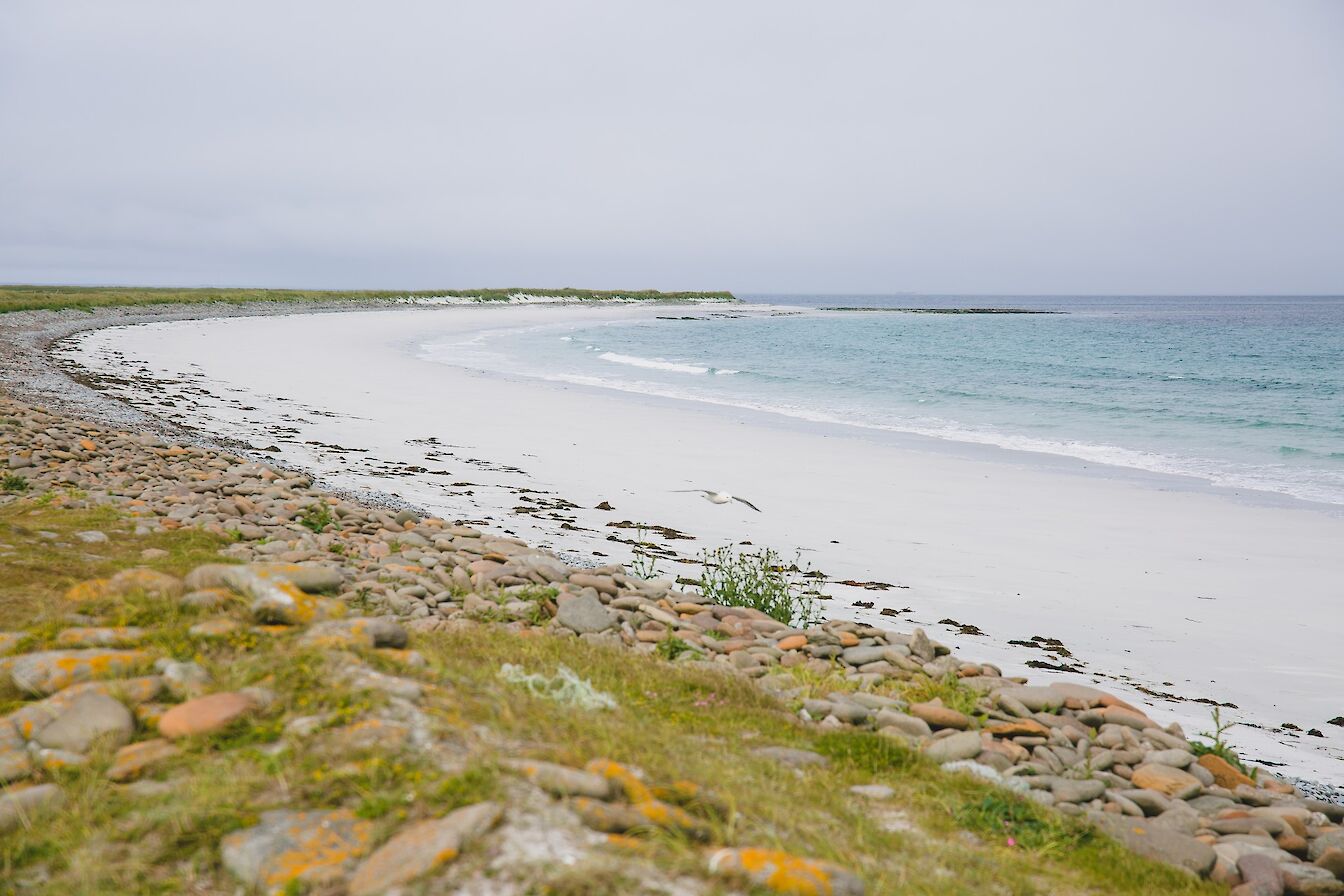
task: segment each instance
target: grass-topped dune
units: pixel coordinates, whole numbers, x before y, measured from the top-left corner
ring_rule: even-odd
[[[485,302],[508,302],[517,296],[541,297],[561,301],[590,302],[703,302],[707,301],[736,302],[736,298],[729,292],[664,292],[656,290],[605,291],[569,288],[555,289],[508,288],[431,290],[307,290],[228,288],[165,288],[98,286],[0,285],[0,312],[28,310],[90,309],[99,307],[213,303],[244,304],[261,302],[276,303],[298,303],[367,302],[448,298]]]

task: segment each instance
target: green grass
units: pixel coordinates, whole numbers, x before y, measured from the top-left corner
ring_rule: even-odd
[[[583,301],[638,300],[659,301],[737,301],[730,292],[662,292],[654,290],[608,291],[599,290],[511,288],[507,289],[403,290],[314,290],[207,288],[161,288],[88,286],[0,285],[0,312],[26,310],[90,309],[95,307],[192,303],[315,302],[384,300],[448,296],[478,299],[482,301],[507,301],[511,294],[522,293]]]
[[[17,494],[28,491],[29,485],[27,479],[20,475],[12,473],[6,473],[0,479],[0,493]]]
[[[188,740],[181,755],[150,775],[174,783],[166,796],[132,797],[104,779],[107,757],[53,777],[67,793],[63,810],[0,839],[0,881],[37,895],[214,892],[235,889],[219,864],[218,841],[273,808],[348,808],[375,824],[376,843],[405,823],[508,793],[501,759],[526,755],[578,766],[605,757],[641,769],[652,786],[691,780],[710,791],[719,810],[700,813],[714,844],[770,847],[836,862],[859,873],[873,894],[1213,894],[1219,889],[1133,855],[1073,821],[966,775],[949,775],[894,740],[861,730],[822,731],[806,725],[745,678],[703,663],[677,662],[572,638],[515,634],[495,625],[417,634],[412,645],[429,661],[424,669],[407,670],[376,650],[337,655],[298,646],[299,632],[237,640],[192,638],[187,630],[200,616],[173,601],[132,595],[93,607],[105,618],[153,627],[152,651],[193,659],[209,671],[219,691],[259,684],[277,695],[269,708],[218,734]],[[68,606],[61,594],[74,581],[139,563],[144,546],[169,551],[151,566],[178,574],[215,557],[221,540],[184,529],[140,539],[128,533],[133,523],[110,510],[79,507],[60,495],[44,506],[26,498],[0,508],[0,542],[14,547],[0,568],[0,595],[14,594],[0,628],[29,627],[34,639],[53,637]],[[660,832],[644,839],[636,855],[601,852],[572,870],[554,869],[535,881],[534,893],[631,894],[639,863],[698,879],[706,874],[702,844]],[[349,723],[379,717],[387,698],[343,684],[331,673],[336,665],[354,660],[426,683],[422,709],[442,746],[432,754],[399,749],[385,736],[361,746],[348,740]],[[550,675],[562,663],[617,700],[617,710],[594,712],[552,703],[498,679],[505,662]],[[815,750],[830,762],[795,772],[754,753],[767,744]],[[109,532],[110,542],[71,549],[34,536],[37,531],[56,532],[59,540],[88,527]],[[317,732],[274,751],[288,721],[317,714],[327,719]],[[849,786],[882,783],[896,791],[890,802],[868,803],[849,794]],[[927,687],[951,706],[959,698],[954,681]],[[469,849],[458,861],[468,867],[487,858]],[[895,812],[908,823],[903,830],[883,822]],[[710,883],[706,893],[728,893],[727,884]],[[535,600],[544,600],[553,589],[535,589]]]

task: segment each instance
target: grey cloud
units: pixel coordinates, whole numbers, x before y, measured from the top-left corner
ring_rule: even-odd
[[[0,12],[0,281],[325,286],[571,285],[788,291],[1095,292],[1344,292],[1344,5],[1331,2],[991,2],[341,3],[15,2]]]

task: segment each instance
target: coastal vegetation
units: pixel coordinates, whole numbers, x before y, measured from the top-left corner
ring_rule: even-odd
[[[708,292],[641,290],[615,291],[610,290],[507,288],[432,290],[307,290],[227,288],[168,288],[87,286],[0,285],[0,312],[32,310],[87,309],[108,306],[136,306],[211,303],[245,304],[261,302],[366,302],[449,298],[485,302],[509,302],[516,296],[542,297],[561,301],[604,302],[656,301],[661,302],[737,302],[732,293],[724,291]]]
[[[595,756],[611,757],[654,782],[713,788],[694,812],[696,831],[657,830],[598,850],[573,867],[555,866],[528,893],[639,894],[652,866],[691,880],[704,878],[703,842],[756,841],[841,864],[862,874],[873,893],[1213,893],[1211,885],[1131,855],[1080,824],[967,776],[947,774],[900,742],[864,731],[816,732],[803,726],[743,677],[571,638],[525,637],[498,624],[416,634],[414,645],[426,664],[410,668],[386,650],[353,647],[346,661],[423,684],[422,713],[464,751],[450,769],[403,744],[393,723],[370,724],[390,712],[397,699],[347,682],[333,672],[330,652],[305,644],[304,626],[261,634],[206,635],[199,626],[213,615],[141,589],[72,604],[72,587],[135,566],[178,578],[204,563],[218,563],[229,541],[189,527],[135,536],[136,519],[68,491],[49,492],[47,501],[19,497],[0,508],[0,541],[10,547],[0,574],[0,629],[31,632],[21,651],[54,647],[70,606],[149,631],[141,646],[203,669],[216,689],[243,688],[261,681],[272,696],[270,705],[215,732],[193,735],[130,783],[108,779],[113,752],[95,749],[87,763],[47,769],[41,776],[66,794],[63,810],[7,832],[0,847],[0,877],[32,893],[170,893],[221,881],[219,842],[257,825],[264,812],[288,803],[346,807],[371,842],[384,841],[401,827],[483,802],[517,799],[508,769],[514,752],[576,767]],[[584,711],[508,685],[497,673],[506,663],[543,675],[567,666],[616,701],[615,711]],[[761,742],[812,753],[826,760],[781,776],[778,762],[755,752]],[[848,789],[877,780],[892,790],[889,809],[875,809]],[[463,875],[480,867],[481,856],[464,855],[455,865]],[[104,532],[109,539],[68,550],[88,531]],[[5,713],[27,702],[13,690],[4,693]],[[705,894],[739,892],[702,879]],[[317,732],[302,741],[297,733],[314,724]],[[137,727],[153,727],[143,712]],[[309,892],[299,883],[282,891]]]
[[[1109,693],[1060,681],[1034,687],[991,664],[966,660],[919,628],[906,632],[840,619],[818,620],[816,573],[764,549],[708,552],[703,590],[680,590],[670,579],[634,577],[623,565],[574,566],[518,540],[407,509],[392,510],[324,492],[307,475],[221,451],[77,422],[0,397],[0,461],[28,485],[0,502],[0,882],[28,893],[326,892],[363,896],[422,880],[421,892],[640,894],[683,892],[712,896],[928,894],[1214,894],[1251,875],[1260,856],[1302,892],[1344,893],[1332,870],[1344,838],[1344,808],[1309,798],[1270,772],[1252,782],[1216,756],[1196,757],[1182,733]]]
[[[802,627],[820,623],[822,618],[819,608],[820,593],[818,573],[798,567],[799,557],[787,565],[776,552],[768,548],[753,552],[739,552],[730,545],[702,552],[700,559],[703,569],[699,585],[706,597],[718,605],[751,608],[787,625]]]

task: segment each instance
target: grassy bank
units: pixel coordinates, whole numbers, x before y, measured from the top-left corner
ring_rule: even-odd
[[[529,289],[525,288],[446,290],[307,290],[216,288],[163,288],[87,286],[0,285],[0,312],[28,310],[90,309],[98,307],[206,303],[217,303],[370,301],[421,298],[453,297],[488,302],[503,302],[518,294],[577,301],[738,301],[730,292],[664,292],[653,290],[609,291],[575,289]]]
[[[202,665],[218,689],[263,684],[277,695],[269,709],[222,732],[182,742],[180,752],[146,777],[172,783],[161,792],[134,791],[106,780],[109,755],[99,754],[86,766],[51,769],[44,774],[67,793],[64,811],[0,837],[0,879],[35,893],[220,892],[232,888],[218,858],[221,837],[256,823],[260,812],[283,806],[346,807],[372,824],[376,842],[406,823],[484,799],[511,800],[504,760],[521,755],[579,766],[599,756],[642,768],[654,784],[690,780],[712,791],[721,810],[704,817],[712,843],[758,844],[836,861],[865,878],[869,894],[1133,894],[1217,892],[1216,887],[1139,858],[1088,828],[964,775],[949,775],[898,742],[864,730],[819,731],[802,723],[740,676],[601,645],[479,624],[416,634],[412,645],[428,661],[420,668],[405,668],[387,652],[368,648],[337,654],[303,644],[301,627],[208,638],[191,630],[209,614],[139,593],[77,605],[64,595],[75,582],[143,563],[175,576],[215,557],[225,540],[188,528],[136,537],[133,520],[109,506],[88,505],[79,493],[49,493],[0,505],[0,628],[27,632],[24,650],[50,647],[72,609],[150,630],[145,646],[162,655]],[[676,833],[657,829],[644,838],[622,839],[537,882],[528,894],[636,894],[648,869],[696,882],[697,891],[710,894],[747,893],[707,877],[700,843]],[[344,683],[332,671],[341,663],[362,663],[424,683],[424,709],[444,750],[459,760],[450,768],[386,738],[361,739],[359,725],[382,717],[388,698]],[[497,676],[504,662],[547,675],[563,664],[615,699],[615,711],[585,711],[534,696]],[[766,744],[816,751],[829,762],[791,770],[755,751]],[[322,730],[304,740],[285,733],[297,717],[323,717]],[[858,784],[889,786],[892,797],[871,803],[849,793]],[[463,855],[452,874],[476,874],[486,855]],[[24,701],[12,691],[0,694],[5,713]],[[86,544],[78,535],[92,530],[108,539]]]

